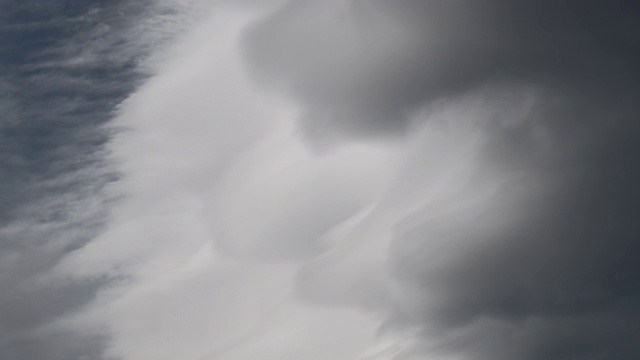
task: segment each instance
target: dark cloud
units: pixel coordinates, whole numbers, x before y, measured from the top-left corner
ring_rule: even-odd
[[[394,248],[395,273],[402,282],[418,289],[419,305],[414,309],[398,309],[401,322],[425,328],[426,338],[441,336],[455,351],[468,351],[478,359],[563,359],[635,358],[640,350],[632,334],[636,333],[640,302],[640,288],[636,280],[640,272],[640,267],[635,259],[640,252],[640,226],[636,215],[640,209],[640,195],[635,184],[640,180],[640,173],[634,165],[640,152],[637,142],[640,130],[633,122],[638,113],[631,110],[613,124],[603,123],[601,119],[610,119],[615,109],[563,99],[560,105],[549,106],[549,101],[542,99],[522,124],[509,130],[491,128],[491,142],[483,149],[484,160],[467,185],[471,190],[483,179],[482,167],[498,161],[502,173],[513,175],[488,202],[477,208],[469,208],[466,212],[433,218],[418,214],[413,215],[424,220],[419,226],[401,227]],[[435,264],[428,255],[434,242],[468,245],[438,254],[443,259]],[[546,127],[554,138],[544,145],[553,151],[541,151],[542,146],[532,127]],[[463,328],[465,336],[448,336]]]
[[[295,1],[255,24],[246,35],[247,60],[259,76],[301,100],[307,115],[300,121],[313,142],[328,136],[386,136],[406,132],[412,114],[440,99],[454,99],[463,94],[481,96],[489,86],[501,89],[500,110],[494,118],[484,120],[480,130],[488,139],[478,155],[478,167],[466,185],[471,189],[487,179],[487,172],[495,171],[509,178],[494,196],[480,207],[429,219],[426,209],[411,215],[420,225],[400,225],[391,256],[395,278],[410,289],[412,300],[395,310],[388,323],[419,327],[423,336],[416,351],[449,351],[473,359],[546,359],[636,359],[640,354],[637,338],[640,315],[640,267],[637,260],[640,250],[640,171],[637,165],[640,155],[640,106],[636,105],[640,89],[640,6],[629,1],[529,1],[477,0],[442,1],[397,0],[336,2]],[[508,92],[532,88],[536,95],[530,110],[517,116],[510,111]],[[435,256],[433,242],[444,244]]]
[[[274,14],[256,23],[247,33],[246,46],[249,64],[265,79],[277,84],[302,100],[307,115],[302,123],[308,131],[328,135],[344,131],[353,134],[399,133],[407,126],[408,118],[417,108],[433,100],[468,90],[491,81],[515,81],[550,82],[586,86],[595,91],[602,82],[610,85],[624,86],[639,74],[634,65],[638,58],[637,11],[630,2],[616,1],[604,5],[598,1],[512,1],[496,0],[474,1],[466,0],[444,1],[401,0],[397,1],[293,1]]]

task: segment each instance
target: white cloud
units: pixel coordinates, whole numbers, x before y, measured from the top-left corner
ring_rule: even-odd
[[[412,336],[379,331],[388,313],[411,302],[411,297],[393,277],[389,249],[396,232],[411,225],[410,215],[423,208],[422,218],[470,207],[474,201],[481,206],[493,189],[493,178],[471,191],[467,183],[474,170],[475,152],[483,140],[473,123],[465,121],[465,110],[446,110],[430,115],[434,120],[403,141],[346,143],[322,152],[308,147],[295,125],[296,105],[286,99],[276,98],[257,88],[245,70],[237,42],[243,28],[255,15],[244,8],[218,8],[211,19],[181,38],[157,65],[157,74],[127,100],[114,124],[121,130],[109,147],[124,177],[111,189],[123,197],[113,208],[106,231],[91,243],[67,257],[57,269],[56,276],[77,280],[106,277],[127,279],[104,288],[94,302],[84,310],[59,321],[58,325],[86,329],[105,328],[112,338],[106,354],[127,360],[202,359],[322,360],[391,359],[403,352]],[[424,254],[425,261],[438,261],[438,254]],[[483,110],[481,105],[470,104],[471,111]],[[434,244],[450,249],[451,244]]]
[[[87,329],[106,328],[112,339],[107,354],[129,360],[157,359],[242,359],[260,357],[264,359],[351,359],[375,337],[376,321],[362,312],[319,307],[298,301],[292,294],[298,258],[292,256],[288,264],[262,261],[263,255],[246,257],[244,252],[226,252],[222,242],[253,251],[271,248],[284,252],[291,249],[313,255],[313,243],[329,229],[367,206],[385,184],[389,151],[374,145],[352,145],[322,157],[307,150],[290,124],[296,109],[257,91],[245,73],[236,48],[239,31],[249,19],[235,10],[216,14],[210,21],[165,53],[178,57],[166,60],[160,72],[127,101],[114,125],[122,129],[110,148],[124,175],[112,190],[124,197],[114,206],[106,231],[91,243],[67,257],[55,274],[78,281],[87,278],[126,277],[103,289],[92,305],[57,324]]]

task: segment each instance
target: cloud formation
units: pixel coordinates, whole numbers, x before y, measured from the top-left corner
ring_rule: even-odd
[[[387,320],[391,324],[419,328],[423,337],[417,351],[428,357],[430,347],[476,359],[636,358],[640,349],[634,339],[638,310],[637,264],[639,229],[636,217],[640,200],[635,189],[640,174],[633,165],[639,153],[637,124],[638,64],[639,8],[627,2],[475,1],[410,1],[294,2],[254,25],[245,38],[249,62],[260,77],[298,98],[306,114],[299,119],[310,141],[324,141],[326,137],[356,138],[402,134],[424,121],[433,121],[434,115],[419,116],[421,109],[437,113],[443,108],[473,108],[450,122],[477,122],[473,131],[484,140],[475,148],[473,164],[457,190],[451,191],[445,203],[426,201],[420,208],[394,226],[390,257],[392,275],[407,291]],[[482,200],[447,211],[452,202],[470,200],[473,193],[484,193]],[[415,179],[425,188],[429,178]],[[492,109],[489,117],[482,109]]]
[[[16,92],[21,82],[7,82],[0,90],[10,95],[0,105],[10,115],[3,123],[3,159],[14,172],[0,173],[7,187],[0,212],[2,241],[1,350],[11,358],[159,360],[164,359],[284,360],[551,359],[637,359],[639,299],[637,263],[640,206],[637,120],[639,10],[628,2],[526,0],[204,1],[82,7],[49,5],[67,22],[87,21],[87,31],[65,30],[49,39],[39,31],[32,41],[59,44],[23,51],[14,38],[13,64],[37,90]],[[7,31],[22,35],[57,23],[23,22],[19,10]],[[48,57],[24,66],[15,64],[42,55]],[[61,100],[60,93],[78,102]]]
[[[217,14],[177,45],[182,56],[166,62],[164,69],[127,100],[113,126],[125,129],[109,145],[125,176],[113,188],[124,196],[113,209],[106,230],[85,246],[69,254],[56,268],[53,276],[79,282],[97,278],[121,279],[104,286],[92,304],[56,322],[60,327],[84,330],[103,328],[112,336],[102,355],[107,358],[140,359],[176,358],[195,359],[242,359],[260,357],[267,359],[351,359],[368,346],[375,335],[376,321],[364,313],[314,305],[295,300],[293,285],[298,264],[319,255],[329,245],[316,238],[361,208],[380,185],[359,183],[369,174],[378,175],[385,162],[377,145],[348,147],[331,157],[314,156],[291,128],[292,107],[255,90],[246,75],[236,49],[240,31],[252,18],[241,12],[230,10]]]
[[[579,2],[523,1],[423,1],[401,0],[397,1],[306,1],[290,2],[274,14],[254,24],[246,36],[246,52],[257,73],[265,79],[292,92],[304,104],[307,115],[303,124],[311,132],[330,133],[344,131],[355,133],[397,132],[406,126],[409,118],[418,108],[440,98],[445,98],[494,81],[503,82],[511,81],[554,86],[585,86],[584,92],[601,89],[601,84],[617,88],[634,85],[626,75],[637,77],[637,71],[633,65],[637,57],[637,35],[633,30],[637,25],[637,10],[634,5],[620,1],[605,7],[598,1]]]
[[[0,7],[0,190],[0,351],[2,359],[70,359],[97,358],[108,340],[100,331],[83,333],[74,329],[50,327],[57,319],[74,312],[91,302],[100,288],[108,282],[104,278],[72,283],[64,279],[46,279],[56,264],[70,252],[83,246],[101,231],[112,196],[105,189],[118,178],[118,171],[108,164],[105,148],[112,132],[103,126],[114,114],[115,107],[131,93],[149,71],[139,66],[143,59],[178,30],[169,26],[180,17],[176,14],[170,16],[161,4],[112,2],[36,1],[32,2],[2,1]]]

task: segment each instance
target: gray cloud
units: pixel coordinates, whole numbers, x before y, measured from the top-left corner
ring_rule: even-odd
[[[507,130],[491,129],[491,141],[484,150],[484,156],[493,161],[498,157],[503,171],[517,175],[499,189],[486,206],[447,216],[432,218],[416,226],[401,228],[395,247],[396,274],[401,280],[421,289],[420,305],[403,316],[405,322],[428,329],[429,336],[453,333],[455,329],[467,329],[463,339],[453,336],[452,349],[472,352],[479,359],[506,359],[515,357],[528,359],[583,358],[634,358],[640,349],[628,334],[635,333],[639,295],[636,279],[640,271],[635,258],[639,250],[637,240],[640,234],[636,215],[640,201],[635,185],[640,175],[633,165],[639,150],[636,141],[638,130],[623,119],[617,124],[600,124],[585,128],[584,123],[610,117],[612,109],[601,109],[602,104],[575,103],[563,100],[560,106],[549,107],[547,101],[541,101],[540,108],[521,125]],[[440,254],[446,259],[435,265],[421,260],[419,253],[428,253],[433,240],[469,244],[461,250]],[[551,152],[543,152],[531,128],[527,128],[531,123],[552,130]],[[481,170],[469,179],[468,187],[477,186],[483,175]],[[563,130],[558,123],[568,119]],[[426,215],[414,214],[419,218],[428,219]],[[500,223],[496,218],[509,220]]]
[[[480,119],[479,131],[487,139],[479,151],[477,169],[472,172],[465,187],[470,192],[498,172],[510,180],[498,185],[498,193],[478,207],[439,216],[430,215],[428,207],[413,213],[407,221],[398,225],[391,255],[393,277],[409,289],[405,299],[389,317],[387,323],[421,329],[417,353],[444,349],[474,359],[636,359],[640,353],[637,340],[640,300],[638,254],[640,194],[637,189],[640,173],[635,165],[640,154],[637,98],[639,91],[640,8],[630,2],[570,1],[402,1],[293,2],[257,23],[246,33],[247,62],[262,79],[300,100],[306,115],[299,121],[311,141],[322,141],[328,137],[362,137],[398,135],[407,131],[420,108],[437,106],[439,100],[460,104],[460,97],[481,97],[500,88],[487,104],[496,108],[495,116]],[[524,89],[534,91],[533,102],[525,112],[518,112],[510,94]],[[433,254],[434,242],[443,244],[439,254]]]
[[[247,59],[260,76],[290,91],[301,100],[308,115],[302,123],[309,130],[325,134],[342,131],[371,134],[399,132],[407,125],[407,118],[419,107],[433,100],[468,90],[491,81],[522,81],[580,86],[595,91],[604,83],[610,86],[629,86],[627,75],[637,77],[637,71],[633,65],[638,56],[637,49],[636,22],[633,5],[621,1],[604,7],[600,2],[500,1],[426,1],[402,0],[398,1],[339,1],[323,2],[307,1],[291,2],[273,15],[258,22],[246,34]]]
[[[148,60],[149,54],[186,25],[177,13],[207,8],[196,0],[177,10],[170,2],[0,2],[0,77],[0,182],[0,351],[6,359],[99,359],[109,355],[123,359],[194,358],[246,358],[419,359],[453,355],[473,359],[636,359],[640,288],[636,285],[640,203],[638,160],[638,64],[640,36],[637,6],[624,1],[472,0],[290,1],[248,26],[240,46],[251,73],[294,100],[281,102],[254,88],[239,61],[236,35],[257,12],[281,5],[279,1],[221,1],[214,17],[175,44],[158,63]],[[125,98],[115,125],[129,127],[114,138],[105,126]],[[307,146],[339,139],[342,145],[314,153]],[[105,222],[113,190],[127,192]],[[297,105],[303,137],[289,127]],[[163,73],[142,83],[155,65]],[[121,179],[107,159],[117,158]],[[373,330],[382,323],[379,339]]]

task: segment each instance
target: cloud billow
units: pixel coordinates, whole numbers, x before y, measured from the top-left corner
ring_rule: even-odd
[[[403,0],[371,2],[363,1],[322,3],[311,1],[291,2],[273,15],[255,23],[246,36],[246,51],[249,63],[262,78],[286,89],[300,99],[308,114],[304,126],[325,133],[333,127],[353,133],[395,132],[407,125],[408,117],[419,107],[436,99],[456,94],[493,81],[520,81],[567,86],[581,86],[593,91],[602,85],[623,87],[630,85],[627,76],[638,77],[633,61],[638,58],[637,43],[635,9],[629,3],[615,2],[605,7],[598,2],[504,1],[424,1]]]
[[[0,354],[8,359],[269,359],[398,360],[467,358],[481,360],[636,359],[640,301],[638,247],[640,235],[639,106],[640,15],[636,5],[626,1],[566,0],[429,0],[155,1],[0,2],[0,109],[0,289]]]
[[[640,40],[640,7],[629,2],[569,1],[402,1],[293,2],[250,27],[245,39],[247,61],[259,77],[299,100],[305,114],[299,120],[311,142],[333,137],[356,139],[404,134],[413,126],[418,111],[448,102],[462,104],[461,99],[491,97],[486,106],[496,106],[495,115],[465,114],[466,118],[478,117],[484,140],[477,153],[478,164],[462,187],[461,195],[499,173],[505,179],[481,205],[438,216],[428,215],[432,205],[428,204],[397,225],[390,255],[392,277],[408,289],[388,316],[388,324],[419,328],[424,340],[418,339],[415,352],[443,349],[474,359],[636,359],[640,353],[637,340],[640,298],[638,255],[640,251],[640,202],[638,160],[640,155],[638,115]],[[509,92],[531,91],[534,95],[525,112],[510,111],[523,106],[510,102]]]

